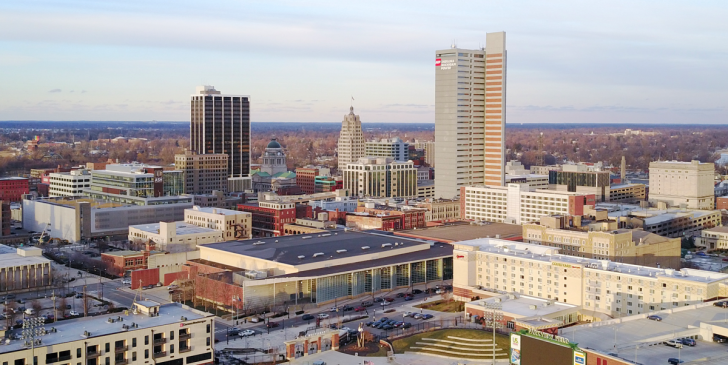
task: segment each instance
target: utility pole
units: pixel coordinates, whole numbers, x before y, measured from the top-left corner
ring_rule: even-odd
[[[88,314],[88,303],[86,295],[86,285],[84,285],[83,288],[83,300],[84,316],[85,318]]]
[[[503,318],[502,307],[502,303],[490,302],[486,302],[486,310],[484,313],[485,319],[487,324],[492,326],[493,334],[493,342],[494,346],[492,350],[493,352],[493,365],[497,364],[496,363],[496,354],[495,350],[496,336],[496,327],[502,327],[501,321]]]
[[[53,306],[54,324],[57,320],[57,317],[56,302],[55,290],[53,290],[52,293]]]

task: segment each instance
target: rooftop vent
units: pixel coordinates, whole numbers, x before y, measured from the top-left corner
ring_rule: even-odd
[[[313,237],[311,236],[305,236],[301,237],[301,239],[309,239]]]
[[[300,255],[299,254],[298,259],[304,259],[305,257],[305,255]]]
[[[318,253],[314,253],[313,256],[314,258],[319,256],[323,256],[325,254],[321,252]]]
[[[180,320],[183,321],[187,321],[187,317],[183,316],[181,316]]]
[[[385,243],[381,245],[382,248],[389,247],[393,246],[392,245],[391,243]]]
[[[537,305],[529,305],[529,309],[531,310],[535,310],[537,309]]]
[[[498,303],[502,301],[503,300],[499,297],[495,298],[494,297],[494,302]]]
[[[264,241],[257,241],[252,244],[254,245],[261,245],[265,243]]]
[[[343,253],[347,252],[347,250],[345,249],[342,249],[335,251],[340,254]]]
[[[370,246],[362,246],[361,248],[362,250],[366,250],[370,249]]]
[[[332,235],[329,233],[325,234],[322,234],[319,236],[323,237],[327,237]]]

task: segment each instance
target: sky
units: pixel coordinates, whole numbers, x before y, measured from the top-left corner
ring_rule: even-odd
[[[452,1],[304,1],[72,0],[64,1],[0,0],[0,120],[189,121],[189,98],[197,85],[213,85],[223,93],[250,96],[252,122],[340,122],[352,103],[363,122],[435,122],[434,91],[435,51],[455,44],[462,49],[484,46],[486,32],[505,31],[508,55],[507,86],[507,123],[558,123],[725,124],[728,120],[728,1],[716,1],[575,1]]]

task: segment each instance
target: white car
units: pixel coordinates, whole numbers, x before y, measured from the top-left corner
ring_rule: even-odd
[[[76,311],[75,310],[71,310],[69,313],[70,316],[79,316],[80,314]]]
[[[329,314],[324,313],[320,313],[319,315],[318,313],[318,318],[323,319],[329,318]]]
[[[386,306],[391,304],[391,302],[387,302],[386,300],[384,301],[383,301],[379,304],[382,306]]]
[[[682,342],[681,342],[677,340],[669,340],[665,342],[666,345],[671,346],[677,348],[682,348],[683,346]]]
[[[246,330],[239,332],[239,336],[242,337],[254,336],[255,335],[255,331],[249,329],[247,330]]]
[[[131,279],[129,278],[125,278],[122,280],[122,284],[125,285],[131,285]]]
[[[336,307],[331,307],[329,311],[332,312],[336,312],[338,308]]]
[[[413,317],[415,313],[411,312],[406,312],[404,315],[404,317]]]

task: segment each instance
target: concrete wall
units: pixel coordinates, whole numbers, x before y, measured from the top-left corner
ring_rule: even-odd
[[[47,231],[51,237],[69,240],[71,242],[78,242],[81,238],[80,226],[78,214],[75,208],[66,206],[44,203],[40,201],[32,200],[23,200],[23,228],[30,231],[43,232],[46,228],[49,222],[51,225]]]

